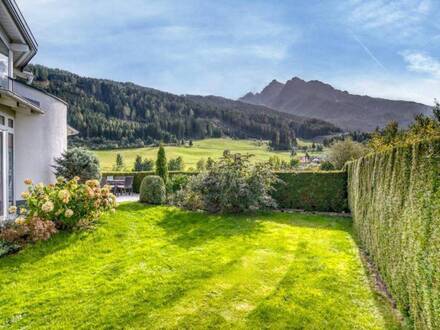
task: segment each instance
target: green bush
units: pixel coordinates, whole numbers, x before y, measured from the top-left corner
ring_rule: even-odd
[[[325,161],[320,164],[320,170],[323,171],[331,171],[335,170],[335,169],[334,165],[330,162],[329,161]]]
[[[338,141],[332,144],[328,152],[329,161],[333,164],[335,168],[339,170],[343,168],[346,162],[355,160],[365,155],[369,150],[362,144],[358,142],[354,141],[350,139],[347,139],[342,141]]]
[[[348,211],[347,200],[347,177],[345,172],[341,171],[331,171],[327,172],[322,171],[318,172],[280,172],[276,174],[282,182],[275,185],[275,189],[272,193],[272,197],[276,200],[280,208],[301,209],[308,211],[339,212],[343,212]]]
[[[178,174],[180,175],[177,175],[171,176],[167,183],[167,192],[170,193],[176,193],[176,192],[185,188],[188,183],[189,179],[189,175]]]
[[[57,177],[63,177],[69,180],[73,179],[75,177],[79,177],[82,183],[87,180],[98,179],[100,178],[100,167],[99,162],[96,156],[91,152],[83,148],[71,148],[64,152],[60,157],[55,159],[56,164],[52,167],[55,169],[55,173]]]
[[[154,167],[154,161],[150,159],[145,158],[144,161],[140,155],[137,155],[134,163],[133,170],[134,172],[143,171],[153,171]]]
[[[153,175],[151,176],[146,176],[142,181],[140,189],[140,201],[145,203],[154,204],[164,204],[166,200],[166,190],[164,182],[162,178],[158,176]]]
[[[353,217],[354,229],[362,246],[375,264],[402,312],[408,315],[415,329],[440,329],[440,139],[429,142],[421,142],[411,146],[395,148],[384,152],[372,154],[347,164],[349,203]]]
[[[214,163],[211,169],[192,178],[183,193],[195,197],[191,199],[191,206],[196,201],[202,201],[202,208],[210,212],[219,212],[223,213],[228,212],[235,213],[258,210],[258,209],[275,207],[277,205],[269,194],[277,180],[267,164],[251,164],[249,160],[250,155],[232,154],[226,151],[223,156],[219,161]]]
[[[184,169],[184,162],[182,157],[180,156],[179,156],[174,159],[170,159],[168,162],[168,170],[171,171],[183,171]]]

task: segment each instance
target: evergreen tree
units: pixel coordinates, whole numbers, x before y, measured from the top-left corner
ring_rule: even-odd
[[[98,179],[101,177],[100,172],[100,167],[99,162],[97,158],[93,153],[88,150],[81,148],[71,148],[66,151],[62,153],[61,157],[55,159],[55,165],[52,167],[55,169],[55,173],[56,177],[61,176],[69,180],[77,176],[81,178],[79,179],[83,182],[90,179]]]
[[[435,101],[435,105],[433,109],[434,116],[438,123],[440,123],[440,104],[436,99]]]
[[[116,171],[120,171],[124,168],[124,164],[122,155],[118,153],[116,156],[116,162],[113,168]]]
[[[168,170],[167,161],[166,157],[165,150],[162,144],[161,144],[158,151],[156,163],[156,175],[160,176],[166,184],[168,180]]]
[[[196,167],[197,165],[197,170],[200,171],[204,171],[206,167],[206,164],[204,159],[203,158],[198,161]]]
[[[145,171],[152,171],[154,168],[154,161],[151,159],[144,159],[144,160],[142,164],[142,170]]]
[[[174,159],[170,159],[168,163],[168,170],[173,171],[183,171],[184,167],[184,162],[182,157],[180,156],[178,156],[178,157]]]
[[[214,160],[210,157],[208,157],[205,168],[208,170],[212,169],[212,168],[214,164]]]
[[[142,171],[143,165],[142,161],[142,157],[139,155],[137,155],[134,163],[133,171],[138,172],[138,171]]]

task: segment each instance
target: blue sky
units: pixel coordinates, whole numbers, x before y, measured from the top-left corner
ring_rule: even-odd
[[[334,0],[248,1],[240,0],[210,1],[184,0],[176,1],[160,0],[16,0],[24,14],[39,43],[40,50],[33,62],[64,69],[86,76],[134,82],[142,85],[180,94],[211,94],[237,98],[249,91],[258,91],[274,78],[283,81],[298,76],[306,80],[317,79],[354,93],[397,99],[414,100],[432,105],[434,98],[440,98],[440,0]]]

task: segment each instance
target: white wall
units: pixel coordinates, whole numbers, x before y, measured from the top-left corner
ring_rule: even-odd
[[[30,178],[35,182],[49,183],[54,182],[55,178],[52,167],[55,157],[59,157],[64,150],[67,149],[67,105],[56,98],[28,86],[24,84],[15,82],[13,91],[20,95],[40,102],[40,107],[46,114],[25,114],[17,112],[15,118],[15,196],[16,200],[21,200],[21,194],[26,188],[23,182],[26,178]]]

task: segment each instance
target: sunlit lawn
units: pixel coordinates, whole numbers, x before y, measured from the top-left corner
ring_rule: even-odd
[[[0,328],[38,329],[109,328],[171,328],[188,329],[223,328],[365,329],[395,328],[396,324],[389,307],[371,288],[351,235],[351,219],[299,214],[272,213],[238,216],[211,216],[201,213],[193,213],[167,207],[149,207],[136,203],[127,203],[120,206],[116,214],[104,216],[95,231],[58,235],[48,241],[26,249],[17,255],[0,259]]]

